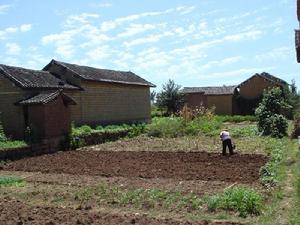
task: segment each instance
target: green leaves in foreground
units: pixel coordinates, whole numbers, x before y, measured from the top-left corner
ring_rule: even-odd
[[[7,187],[11,186],[22,187],[25,185],[25,181],[21,178],[20,177],[6,176],[0,176],[0,187]]]
[[[235,187],[236,188],[231,188],[227,189],[221,194],[208,197],[207,202],[207,206],[209,211],[215,211],[216,209],[220,209],[237,211],[241,217],[245,217],[248,215],[258,215],[261,213],[263,200],[262,195],[255,191],[255,190],[247,188]]]
[[[126,206],[131,206],[137,208],[157,209],[161,208],[170,209],[186,209],[196,212],[206,210],[212,211],[219,209],[239,212],[240,217],[245,217],[248,215],[258,215],[261,211],[263,199],[261,195],[254,190],[247,188],[238,187],[225,189],[223,193],[218,195],[202,197],[194,193],[185,194],[178,192],[173,192],[154,189],[146,189],[124,190],[114,186],[104,183],[94,187],[84,189],[76,193],[75,200],[79,200],[81,204],[95,198],[98,204],[102,204]]]

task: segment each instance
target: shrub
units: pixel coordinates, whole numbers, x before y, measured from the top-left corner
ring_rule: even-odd
[[[213,211],[219,208],[219,209],[232,210],[238,211],[240,216],[242,217],[246,217],[248,215],[259,215],[261,212],[263,199],[261,195],[252,189],[240,187],[233,187],[235,188],[231,188],[225,189],[223,193],[219,195],[212,196],[207,199],[207,206],[210,211]]]
[[[190,135],[196,135],[200,133],[207,135],[212,136],[216,135],[221,127],[222,123],[221,121],[214,117],[211,118],[206,116],[200,116],[202,117],[198,117],[187,124],[185,130],[185,134]]]
[[[259,132],[263,135],[270,135],[274,137],[278,137],[280,138],[287,135],[287,130],[288,124],[286,119],[283,114],[290,106],[284,100],[282,92],[280,88],[274,88],[266,92],[264,92],[262,101],[259,105],[255,112],[258,119],[258,128]]]
[[[184,122],[183,119],[176,117],[167,117],[165,118],[155,118],[153,119],[151,124],[150,124],[146,127],[146,131],[148,135],[148,136],[159,137],[177,137],[183,135]]]
[[[216,117],[223,122],[231,122],[235,123],[244,122],[253,122],[257,121],[257,120],[256,116],[250,115],[240,115],[228,116],[230,115],[220,116],[219,115],[217,116]]]

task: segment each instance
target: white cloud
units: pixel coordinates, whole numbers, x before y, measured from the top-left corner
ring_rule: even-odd
[[[96,8],[105,8],[112,7],[112,3],[106,2],[101,2],[99,3],[94,3],[90,4],[91,7]]]
[[[83,24],[88,24],[90,23],[90,19],[96,19],[100,17],[100,15],[95,13],[82,13],[78,15],[71,15],[66,19],[65,26],[68,27],[77,27]]]
[[[86,54],[89,58],[90,59],[94,61],[98,61],[108,58],[113,52],[110,46],[109,45],[105,45],[100,47],[99,47],[91,50],[86,53]]]
[[[211,61],[202,66],[201,65],[199,66],[203,69],[210,69],[216,67],[220,67],[236,63],[240,61],[241,61],[242,57],[240,56],[233,56],[235,57],[231,57],[225,58],[221,60],[217,61],[218,60],[214,61]]]
[[[151,17],[155,16],[164,15],[174,12],[178,12],[180,13],[184,12],[188,13],[188,10],[193,10],[193,9],[187,6],[181,6],[183,7],[172,8],[162,11],[145,12],[143,13],[130,15],[123,17],[117,18],[113,20],[109,21],[104,21],[101,25],[100,27],[102,32],[106,32],[112,30],[126,22],[130,22],[133,21],[138,20],[145,17]]]
[[[276,67],[262,67],[258,68],[244,68],[231,71],[218,72],[209,74],[202,77],[205,78],[224,78],[233,77],[244,76],[248,76],[248,77],[254,74],[255,73],[259,73],[263,71],[266,71],[274,69]]]
[[[58,45],[56,48],[55,52],[62,57],[67,59],[71,59],[74,54],[75,50],[74,46],[70,44],[65,44],[67,45]]]
[[[0,41],[2,38],[2,40],[6,39],[9,34],[11,34],[19,32],[26,32],[30,30],[32,25],[30,24],[23,24],[18,27],[19,26],[14,26],[8,27],[3,30],[0,30]]]
[[[17,44],[15,43],[8,43],[5,45],[6,49],[6,54],[11,55],[19,55],[21,51],[21,47]]]
[[[159,41],[163,38],[168,36],[172,36],[174,34],[171,32],[165,31],[167,32],[165,32],[161,34],[150,35],[146,37],[139,38],[132,41],[127,41],[123,43],[126,47],[132,47],[138,45],[150,43],[154,43]]]
[[[6,4],[2,5],[0,5],[0,14],[6,14],[8,10],[12,7],[12,5]]]
[[[20,31],[23,32],[27,32],[31,30],[32,28],[32,24],[24,24],[20,26]]]
[[[278,60],[282,60],[288,58],[292,53],[293,55],[294,50],[293,50],[289,47],[282,46],[284,47],[275,48],[260,54],[256,55],[255,58],[257,61],[261,62],[265,61]]]
[[[260,38],[262,36],[263,32],[259,30],[252,30],[254,31],[242,32],[237,34],[229,35],[225,36],[224,39],[226,41],[235,41],[252,40],[256,40]]]
[[[156,28],[156,26],[151,24],[132,24],[128,27],[126,27],[124,32],[118,34],[117,36],[121,38],[126,37],[134,36],[134,35],[145,32],[145,31],[152,30]]]

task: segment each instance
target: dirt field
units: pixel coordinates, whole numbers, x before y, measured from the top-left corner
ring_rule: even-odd
[[[29,206],[17,201],[0,201],[0,223],[8,225],[13,224],[27,224],[25,225],[42,224],[52,225],[59,224],[69,225],[78,224],[112,224],[116,225],[129,224],[138,224],[145,225],[149,224],[158,225],[167,225],[171,224],[178,225],[176,224],[187,225],[191,224],[200,225],[216,224],[223,225],[229,225],[238,224],[240,223],[224,222],[209,222],[205,221],[199,222],[183,221],[171,219],[164,219],[150,218],[144,215],[134,214],[116,214],[93,211],[88,211],[76,210],[68,208],[62,209],[47,207],[35,207]]]
[[[182,152],[171,153],[167,152],[113,152],[103,151],[99,152],[95,151],[74,151],[72,152],[64,152],[19,160],[2,166],[2,170],[24,171],[48,173],[59,173],[112,177],[126,177],[155,178],[168,178],[186,180],[223,181],[228,182],[235,182],[249,184],[256,182],[259,178],[259,169],[266,163],[267,159],[265,156],[259,155],[238,154],[231,157],[225,157],[215,153],[197,152],[186,153]]]
[[[179,208],[175,205],[169,209],[159,205],[148,208],[147,204],[140,207],[132,205],[117,205],[110,201],[110,197],[103,197],[96,195],[100,184],[104,184],[113,191],[115,187],[122,192],[133,190],[161,190],[171,192],[177,192],[187,196],[192,193],[202,196],[221,192],[227,187],[234,185],[245,185],[260,189],[259,178],[259,169],[269,160],[266,156],[258,154],[237,154],[227,158],[217,153],[206,152],[154,151],[115,151],[95,150],[92,146],[89,150],[63,152],[18,160],[0,164],[0,176],[15,176],[24,178],[26,185],[22,187],[0,188],[0,224],[127,224],[242,224],[247,221],[237,219],[235,212],[224,215],[219,211],[219,221],[214,213],[210,214],[205,207],[200,209]]]

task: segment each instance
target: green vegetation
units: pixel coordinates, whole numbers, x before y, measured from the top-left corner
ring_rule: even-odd
[[[209,211],[213,211],[217,209],[220,209],[239,212],[239,216],[244,217],[248,215],[257,215],[261,213],[263,200],[262,195],[251,189],[239,187],[225,189],[222,194],[210,196],[200,196],[193,193],[185,194],[178,192],[163,191],[156,189],[145,189],[123,190],[115,186],[108,185],[107,183],[102,183],[95,187],[82,189],[75,194],[75,199],[80,201],[82,204],[94,198],[100,204],[127,206],[132,206],[140,209],[146,207],[147,209],[161,207],[165,209],[186,209],[193,210],[208,209]]]
[[[25,181],[21,178],[20,177],[8,176],[0,176],[0,187],[7,187],[12,186],[21,187],[25,185]]]
[[[214,117],[201,116],[190,121],[185,120],[181,117],[172,117],[154,118],[151,124],[147,125],[146,132],[148,136],[159,137],[178,137],[186,135],[195,135],[202,134],[211,136],[216,135],[219,131],[220,127],[221,129],[222,122]]]
[[[184,104],[184,95],[180,90],[181,86],[176,84],[173,80],[169,80],[168,83],[164,84],[163,86],[163,90],[156,95],[157,103],[156,103],[158,107],[159,108],[166,111],[166,115],[170,116],[170,115],[178,113],[180,111]]]
[[[263,199],[261,194],[252,189],[239,187],[235,187],[233,188],[229,188],[224,190],[222,194],[211,196],[207,198],[207,204],[208,210],[213,211],[217,209],[232,210],[237,211],[241,217],[245,217],[248,215],[259,215],[262,210],[262,205]]]
[[[215,117],[219,120],[223,122],[230,122],[234,123],[247,122],[255,122],[257,121],[257,117],[252,115],[235,115],[231,116],[227,115],[221,116],[223,115],[216,115]]]
[[[255,112],[258,119],[258,130],[264,135],[271,135],[272,137],[276,137],[281,138],[287,135],[288,122],[285,115],[292,107],[285,101],[284,96],[280,88],[274,88],[270,90],[265,92],[264,92],[262,101],[259,105]]]
[[[265,166],[262,167],[260,171],[261,177],[261,182],[267,187],[272,187],[276,185],[278,183],[280,174],[280,168],[286,156],[287,148],[289,140],[287,138],[279,139],[270,138],[266,138],[264,139],[266,148],[266,152],[268,152],[270,156],[270,159]]]
[[[15,140],[11,140],[11,139],[6,137],[6,134],[5,136],[4,132],[1,122],[0,123],[0,149],[4,149],[13,148],[24,147],[28,145],[23,141]]]

